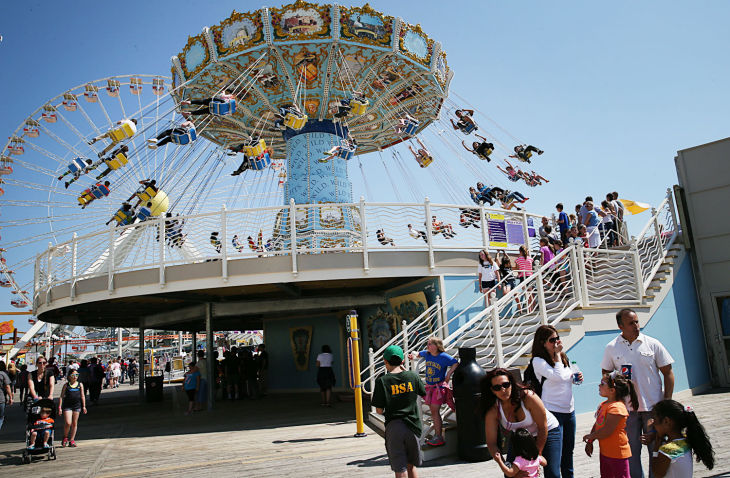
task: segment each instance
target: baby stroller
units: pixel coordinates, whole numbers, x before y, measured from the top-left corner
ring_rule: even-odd
[[[55,421],[56,415],[56,407],[52,399],[40,399],[30,403],[27,409],[27,413],[25,439],[25,447],[23,451],[22,461],[24,464],[31,463],[32,456],[37,455],[47,455],[48,460],[56,459],[56,454],[53,442],[54,438],[54,430],[52,426],[49,430],[49,438],[47,442],[48,447],[44,448],[43,444],[44,434],[40,429],[36,435],[35,443],[30,442],[32,433],[34,428],[33,425],[37,420],[41,419],[41,409],[46,408],[51,410],[49,417]]]

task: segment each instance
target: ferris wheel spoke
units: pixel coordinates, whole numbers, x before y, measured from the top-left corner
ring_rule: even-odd
[[[97,135],[97,136],[102,134],[101,130],[100,130],[91,118],[86,111],[81,102],[78,102],[78,108],[82,115],[86,120],[94,131],[95,135]]]
[[[100,107],[100,108],[107,120],[109,128],[113,127],[115,123],[111,118],[106,108],[102,99],[102,95],[97,96],[97,103]],[[118,93],[121,94],[121,92]]]
[[[19,186],[24,187],[30,189],[41,191],[48,191],[53,189],[46,185],[39,184],[26,181],[19,180],[13,179],[6,179],[5,183]],[[71,192],[58,190],[54,193],[64,196],[71,197],[75,198],[77,195]]]
[[[38,165],[14,158],[13,160],[15,164],[18,164],[29,170],[37,172],[45,175],[55,179],[58,173]],[[53,153],[48,152],[42,153],[44,152],[38,151],[47,156],[55,161],[59,162],[61,158],[55,159],[52,154]],[[26,142],[30,147],[35,150],[33,143]]]
[[[85,157],[85,155],[80,152],[73,146],[61,138],[49,129],[41,125],[41,129],[51,138],[55,140],[62,148],[72,151],[77,157]]]
[[[82,144],[84,144],[88,147],[93,151],[95,155],[98,155],[98,151],[97,151],[95,146],[88,144],[85,136],[79,132],[77,128],[73,126],[73,124],[68,121],[59,108],[57,108],[58,115],[64,124],[78,137]],[[78,156],[82,157],[86,156],[79,153]],[[78,102],[77,107],[78,109]]]

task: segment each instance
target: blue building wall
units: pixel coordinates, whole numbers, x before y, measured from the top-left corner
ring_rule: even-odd
[[[264,334],[270,361],[268,379],[269,388],[273,390],[280,389],[319,389],[315,379],[317,374],[316,357],[321,351],[322,345],[326,344],[331,347],[334,357],[333,368],[337,382],[336,387],[343,386],[342,361],[345,356],[344,336],[342,332],[342,320],[336,315],[329,315],[315,316],[278,320],[266,321],[265,325]],[[296,369],[290,343],[290,328],[298,326],[312,326],[312,335],[309,358],[309,365],[306,371],[300,371]]]
[[[657,309],[654,315],[642,330],[646,334],[655,338],[662,342],[674,359],[673,369],[675,377],[674,393],[710,383],[710,374],[699,308],[695,294],[694,281],[690,260],[687,256],[676,272],[672,289]],[[576,361],[583,371],[585,379],[582,385],[574,387],[576,413],[594,411],[601,400],[598,394],[601,370],[600,364],[606,344],[621,332],[616,328],[612,330],[588,333],[567,352],[571,361]]]

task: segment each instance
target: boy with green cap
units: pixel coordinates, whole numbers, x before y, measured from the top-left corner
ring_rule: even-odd
[[[391,345],[385,349],[383,356],[388,374],[376,378],[372,403],[378,413],[384,415],[386,428],[385,435],[385,444],[391,468],[395,473],[396,478],[417,478],[416,467],[422,465],[422,453],[419,442],[421,434],[421,425],[417,407],[417,396],[425,396],[426,392],[424,384],[417,373],[405,370],[402,366],[404,358],[403,350],[398,345]]]

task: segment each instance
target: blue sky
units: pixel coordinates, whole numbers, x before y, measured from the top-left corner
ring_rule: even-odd
[[[373,1],[372,8],[420,25],[433,38],[441,42],[455,76],[450,88],[498,123],[508,134],[500,132],[495,125],[485,125],[507,143],[512,135],[547,151],[534,164],[536,170],[552,182],[531,192],[530,211],[551,214],[555,203],[562,200],[568,209],[588,194],[601,197],[609,190],[619,190],[623,197],[656,204],[676,179],[673,160],[677,150],[728,137],[730,63],[726,61],[730,32],[717,20],[730,18],[730,1],[559,2],[521,1]],[[141,73],[170,75],[170,56],[179,52],[190,36],[227,17],[234,8],[242,12],[261,8],[260,1],[172,2],[132,2],[54,2],[4,1],[0,25],[0,90],[4,95],[0,117],[0,130],[8,137],[30,112],[51,97],[78,84],[110,75]],[[465,185],[477,180],[456,169],[452,174]]]

